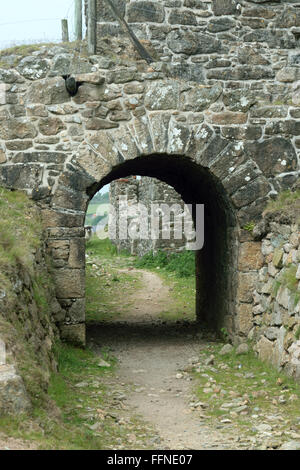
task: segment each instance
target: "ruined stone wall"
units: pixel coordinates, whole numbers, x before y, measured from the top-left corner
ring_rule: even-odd
[[[36,231],[41,240],[38,246],[34,242],[30,247],[22,238],[22,230],[17,225],[19,219],[15,220],[16,227],[12,237],[16,237],[24,252],[17,262],[13,261],[13,257],[6,259],[1,258],[0,265],[0,414],[19,414],[29,410],[34,402],[43,405],[47,392],[51,373],[57,368],[54,351],[55,344],[59,339],[57,325],[64,313],[55,297],[55,289],[51,277],[49,262],[41,233],[38,233],[40,225],[38,213],[33,207],[29,212],[25,202],[23,208],[26,212],[29,225],[34,223]],[[15,208],[13,204],[8,205],[7,210],[11,210],[13,219]],[[3,191],[0,189],[0,200],[2,204],[7,201],[3,200]],[[32,230],[32,225],[27,231]]]
[[[264,233],[261,245],[262,264],[258,272],[248,276],[244,281],[244,288],[245,296],[255,286],[252,308],[252,319],[253,325],[248,337],[253,340],[260,358],[273,363],[277,368],[281,368],[300,382],[300,234],[299,225],[300,219],[286,215],[285,211],[268,215],[262,222]]]
[[[125,196],[128,201],[130,211],[130,205],[140,203],[146,208],[148,216],[146,220],[148,227],[150,227],[152,208],[154,204],[163,205],[161,204],[178,205],[183,213],[184,203],[179,194],[170,186],[154,178],[143,177],[139,180],[134,177],[118,180],[111,183],[110,192],[110,201],[115,211],[114,215],[118,222],[120,215],[120,211],[119,200],[120,196]],[[126,250],[135,255],[142,256],[151,251],[156,253],[160,250],[172,253],[182,251],[186,245],[187,241],[185,237],[177,240],[174,236],[174,220],[171,218],[170,222],[164,221],[162,215],[160,219],[159,231],[157,239],[151,239],[149,230],[149,239],[143,238],[136,240],[128,239],[123,241],[119,237],[119,227],[117,223],[117,236],[115,239],[115,233],[110,235],[111,240],[115,243],[119,250]],[[128,218],[128,224],[135,223],[139,226],[139,219],[138,215],[134,215]],[[163,231],[170,233],[170,239],[163,239]]]

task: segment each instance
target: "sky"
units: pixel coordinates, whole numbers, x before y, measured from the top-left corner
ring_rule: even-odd
[[[69,25],[70,39],[73,39],[74,29],[74,0],[0,0],[1,9],[0,28],[0,49],[10,47],[21,44],[29,44],[37,42],[52,42],[61,40],[61,19],[65,18],[69,18]]]

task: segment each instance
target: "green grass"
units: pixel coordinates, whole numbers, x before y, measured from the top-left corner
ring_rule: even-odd
[[[9,191],[0,187],[0,216],[1,220],[0,231],[0,260],[1,272],[5,271],[5,267],[9,267],[21,264],[30,270],[31,266],[31,255],[32,249],[37,248],[40,244],[40,238],[42,230],[40,221],[32,204],[24,193],[17,191]]]
[[[137,268],[154,269],[158,268],[163,270],[167,272],[172,272],[176,273],[176,276],[180,278],[186,278],[190,277],[195,276],[195,253],[192,251],[185,251],[178,253],[168,254],[160,250],[157,254],[150,252],[140,258],[136,260],[135,265]]]
[[[117,250],[116,246],[112,244],[110,240],[108,239],[101,240],[96,237],[94,237],[86,242],[86,251],[88,255],[94,256],[101,257],[105,259],[110,258],[117,256]]]
[[[244,355],[236,355],[235,350],[225,356],[218,355],[222,345],[211,344],[206,350],[202,350],[200,355],[204,358],[214,354],[215,358],[213,366],[203,366],[200,371],[193,371],[196,382],[195,392],[200,401],[207,401],[209,406],[204,412],[213,421],[226,418],[231,419],[233,423],[238,423],[244,432],[250,432],[254,423],[259,424],[263,421],[253,419],[252,415],[263,413],[270,414],[279,414],[283,415],[282,426],[288,430],[299,420],[300,398],[300,385],[270,365],[259,360],[252,351]],[[229,392],[233,392],[235,397],[239,397],[247,401],[248,411],[246,415],[233,416],[229,413],[235,409],[221,409],[222,403],[232,402],[234,398]],[[208,382],[214,382],[213,392],[205,393],[204,389]],[[286,404],[279,404],[278,399],[281,395],[286,398]],[[222,397],[220,390],[225,392]],[[246,373],[254,375],[249,377]],[[288,399],[293,395],[293,400]],[[300,432],[300,426],[298,422],[298,428]],[[225,363],[226,369],[222,368]]]
[[[163,309],[162,313],[160,314],[160,318],[165,321],[195,321],[196,289],[195,280],[195,276],[185,277],[178,277],[176,273],[172,272],[167,272],[163,270],[156,270],[155,272],[162,277],[163,281],[168,285],[171,291],[171,302],[167,307],[167,309]]]
[[[171,291],[173,302],[168,305],[167,308],[163,309],[160,318],[165,321],[176,321],[180,320],[195,321],[195,298],[196,294],[195,275],[195,254],[191,251],[186,251],[179,253],[170,254],[160,251],[156,254],[150,252],[141,258],[135,260],[135,267],[150,270],[161,276],[164,281],[169,287]]]
[[[136,274],[123,272],[119,270],[132,266],[132,260],[126,252],[118,254],[117,249],[108,239],[100,240],[96,238],[92,238],[86,245],[86,250],[88,257],[86,271],[86,319],[88,323],[107,321],[111,321],[120,317],[124,308],[128,306],[128,298],[133,291],[139,287],[140,283],[140,276]],[[123,295],[126,291],[126,296]]]

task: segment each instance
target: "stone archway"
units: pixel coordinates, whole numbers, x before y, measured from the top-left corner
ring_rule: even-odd
[[[198,266],[213,266],[204,286],[199,287],[198,316],[202,313],[200,298],[205,306],[208,318],[218,329],[225,321],[227,330],[246,337],[253,326],[253,295],[255,279],[262,264],[260,245],[252,239],[245,226],[258,220],[269,198],[296,181],[299,174],[297,147],[298,122],[296,118],[283,121],[273,121],[272,112],[282,111],[280,104],[261,108],[259,100],[265,98],[265,91],[253,91],[242,81],[238,90],[228,91],[227,85],[219,80],[204,80],[202,84],[182,79],[172,78],[161,62],[154,64],[151,70],[142,60],[113,65],[108,69],[102,61],[96,66],[86,58],[78,57],[78,69],[88,73],[73,74],[79,87],[75,96],[70,96],[66,89],[63,70],[64,58],[55,48],[50,58],[37,60],[36,69],[27,69],[27,60],[16,69],[0,71],[0,76],[5,84],[5,100],[1,106],[0,139],[0,183],[8,188],[25,190],[40,208],[42,212],[49,254],[53,264],[57,295],[63,310],[58,320],[63,337],[84,344],[85,331],[84,318],[84,274],[85,250],[83,225],[87,204],[94,193],[104,182],[125,174],[140,173],[162,179],[173,186],[187,202],[205,203],[209,209],[208,240],[211,248],[199,254]],[[213,303],[209,292],[216,279],[221,292],[216,287],[214,298],[222,299],[221,306]],[[263,113],[264,119],[253,117],[254,102],[258,111]],[[296,111],[286,104],[283,112],[297,116]],[[285,86],[287,96],[292,97],[292,84]],[[216,322],[215,310],[222,312]],[[250,97],[245,106],[245,95]],[[48,58],[46,48],[42,55]]]
[[[225,325],[230,333],[243,331],[238,325],[248,312],[243,310],[247,304],[240,304],[237,296],[238,274],[238,263],[244,269],[238,258],[240,241],[239,227],[245,220],[245,207],[250,210],[259,193],[262,198],[271,190],[268,181],[253,161],[248,159],[243,151],[243,146],[224,139],[205,124],[188,127],[183,125],[164,112],[157,112],[147,117],[135,118],[130,124],[120,125],[118,129],[89,133],[60,176],[51,200],[52,226],[49,230],[48,246],[54,261],[57,296],[67,315],[61,324],[62,337],[77,342],[84,342],[84,268],[85,264],[84,249],[83,217],[89,201],[101,186],[117,178],[137,174],[155,177],[173,186],[187,203],[204,203],[206,207],[206,247],[198,254],[198,274],[202,280],[198,284],[197,316],[200,321],[204,321],[218,329]],[[254,244],[244,245],[244,249],[255,251]],[[249,271],[258,267],[256,258],[254,266],[248,265]],[[44,215],[49,222],[49,208]]]

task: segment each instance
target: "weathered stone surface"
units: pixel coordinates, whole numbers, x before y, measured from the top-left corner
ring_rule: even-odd
[[[210,117],[210,122],[217,125],[221,125],[240,124],[245,124],[247,121],[247,114],[246,114],[239,112],[224,111],[224,112],[212,114]]]
[[[195,15],[194,15],[192,11],[179,9],[173,8],[175,9],[172,9],[168,19],[168,22],[171,24],[193,25],[197,25],[197,19]]]
[[[88,102],[94,102],[92,101],[100,102],[103,97],[104,92],[104,87],[100,85],[96,85],[88,83],[85,83],[81,86],[80,86],[76,95],[74,98],[75,103],[78,104],[82,104]]]
[[[233,352],[233,346],[231,344],[227,344],[223,346],[219,353],[221,356],[229,354],[232,352]]]
[[[30,80],[36,80],[44,78],[47,74],[50,68],[49,60],[44,59],[40,59],[34,56],[26,57],[20,61],[17,68],[18,72],[26,78]]]
[[[24,166],[16,165],[8,165],[1,168],[0,173],[0,180],[1,184],[12,189],[26,189],[31,190],[41,184],[42,178],[42,167],[38,164],[32,164]]]
[[[266,361],[271,362],[273,353],[273,342],[262,336],[257,345],[257,351],[259,355],[259,357],[262,361]]]
[[[252,304],[248,304],[244,303],[246,304],[240,304],[238,309],[237,318],[237,332],[241,334],[247,336],[252,328],[253,324],[252,317]]]
[[[76,323],[84,323],[85,319],[85,299],[76,299],[72,304],[70,308],[68,309],[67,320],[68,321]]]
[[[66,129],[66,127],[62,120],[58,118],[46,118],[39,121],[39,129],[40,131],[43,135],[50,136],[59,134],[62,130]]]
[[[239,268],[241,271],[256,270],[262,268],[263,264],[263,257],[261,251],[261,246],[259,242],[246,242],[241,245],[239,260]]]
[[[285,67],[277,73],[276,78],[278,81],[283,82],[293,82],[300,79],[300,72],[299,68],[295,67]]]
[[[50,152],[44,151],[42,152],[32,152],[20,153],[16,154],[13,158],[13,162],[18,163],[54,163],[59,164],[64,163],[64,162],[66,158],[65,154],[58,152]]]
[[[187,145],[190,137],[190,133],[188,128],[178,123],[171,121],[169,132],[169,138],[167,152],[169,154],[184,154]]]
[[[70,298],[70,299],[79,298],[83,298],[85,294],[85,274],[83,269],[56,269],[54,272],[54,279],[56,288],[57,298],[61,299],[65,299]]]
[[[61,338],[68,343],[77,346],[81,346],[79,347],[85,346],[86,342],[86,339],[85,324],[83,323],[79,324],[61,324],[60,326],[60,330]]]
[[[235,23],[236,24],[234,20],[230,18],[222,18],[220,19],[214,19],[209,22],[208,27],[208,31],[214,33],[216,33],[229,30],[235,27]]]
[[[232,200],[235,206],[239,208],[240,207],[246,206],[252,203],[258,199],[265,196],[269,193],[271,189],[270,185],[265,177],[260,176],[249,182],[245,182],[246,184],[232,195]]]
[[[97,0],[97,17],[98,21],[105,22],[110,21],[115,23],[116,19],[111,9],[105,0]],[[125,15],[126,5],[126,1],[124,0],[114,0],[114,4],[119,14],[123,19]]]
[[[223,100],[225,105],[230,111],[234,111],[247,112],[257,101],[257,97],[253,91],[247,90],[235,90],[231,91],[226,91],[223,96]]]
[[[236,350],[236,355],[241,355],[248,354],[249,350],[249,347],[247,343],[243,343],[239,345]]]
[[[145,99],[145,105],[147,109],[154,110],[162,110],[177,109],[179,100],[179,83],[174,80],[169,80],[167,81],[161,81],[149,84],[146,92]]]
[[[189,55],[202,54],[207,54],[221,51],[221,42],[217,39],[212,36],[206,34],[200,33],[194,33],[190,31],[186,31],[174,30],[168,34],[167,39],[167,44],[170,49],[175,53],[181,53]]]
[[[165,13],[164,12],[164,8],[159,3],[150,1],[137,1],[132,3],[128,6],[127,11],[128,19],[129,23],[148,22],[152,22],[159,23],[163,22]]]
[[[274,252],[272,262],[275,267],[280,268],[282,267],[283,253],[283,249],[279,248],[276,248]]]
[[[63,53],[55,56],[55,60],[51,69],[50,76],[66,76],[74,74],[81,74],[90,73],[93,71],[91,62],[87,59],[83,57],[78,56],[74,57],[74,54],[68,53]]]
[[[94,72],[95,73],[89,73],[75,74],[74,77],[77,82],[82,82],[89,83],[95,85],[100,85],[104,83],[105,79],[102,74]]]
[[[234,0],[212,0],[212,8],[215,15],[232,15],[238,13],[237,4],[238,3]]]
[[[267,59],[259,52],[255,49],[253,47],[244,45],[245,46],[240,47],[238,51],[238,57],[240,64],[259,65],[269,65],[270,61]]]
[[[170,75],[174,78],[179,78],[183,80],[192,81],[203,84],[204,78],[204,72],[203,67],[199,66],[199,64],[194,64],[180,61],[180,62],[171,63],[169,67],[170,71]]]
[[[273,137],[275,138],[268,139],[260,143],[246,144],[245,150],[247,155],[255,161],[266,176],[272,176],[283,172],[295,170],[297,165],[296,153],[290,141],[280,137]]]
[[[0,122],[0,138],[5,140],[24,139],[32,138],[36,137],[37,133],[34,125],[25,118],[19,119],[8,119]]]
[[[56,191],[55,195],[52,198],[52,207],[55,209],[60,208],[71,209],[79,211],[85,211],[87,206],[88,196],[82,191],[76,191],[76,192],[62,186],[59,186]]]
[[[117,83],[115,84],[123,83],[127,83],[138,79],[137,67],[128,67],[126,68],[120,68],[116,70],[112,71],[108,74],[107,81],[109,83]]]
[[[0,365],[0,413],[2,416],[6,414],[10,414],[17,415],[28,412],[31,408],[31,404],[28,395],[27,395],[23,381],[19,375],[16,372],[13,366],[7,365]]]
[[[238,301],[242,302],[251,303],[253,300],[253,296],[255,285],[257,278],[257,277],[256,273],[239,273],[238,278],[238,290],[237,295]]]
[[[66,89],[65,84],[65,80],[61,77],[58,77],[49,79],[49,78],[38,81],[33,82],[30,86],[26,96],[26,104],[32,104],[39,103],[48,105],[55,104],[63,103],[69,101],[70,97]]]
[[[6,83],[10,84],[23,82],[24,80],[20,74],[15,70],[4,69],[0,68],[0,79],[2,83]]]
[[[114,122],[111,122],[111,121],[98,118],[91,118],[93,119],[88,119],[86,123],[86,129],[90,130],[94,130],[109,129],[118,127],[118,124]]]
[[[77,238],[70,240],[70,245],[68,263],[68,267],[73,268],[81,268],[85,263],[85,239],[81,238]]]
[[[202,111],[206,109],[213,103],[218,99],[222,92],[222,87],[219,85],[215,85],[211,87],[193,87],[192,89],[182,93],[180,99],[180,108],[184,111],[193,111],[197,112]]]

